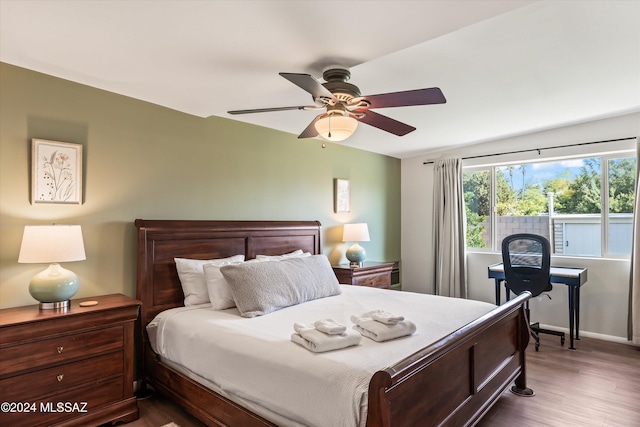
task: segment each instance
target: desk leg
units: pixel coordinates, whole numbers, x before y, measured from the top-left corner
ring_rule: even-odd
[[[500,305],[501,303],[501,294],[500,285],[502,280],[496,278],[495,281],[495,303],[496,305]]]
[[[569,350],[577,350],[574,346],[574,332],[575,310],[575,290],[573,286],[567,286],[568,290],[569,306],[569,325],[570,343]]]
[[[579,329],[580,307],[580,286],[576,286],[575,289],[575,319],[576,325],[575,334],[576,340],[580,340],[579,335]]]

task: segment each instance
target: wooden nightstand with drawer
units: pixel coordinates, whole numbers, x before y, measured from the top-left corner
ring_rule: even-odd
[[[343,265],[333,266],[334,273],[338,279],[339,283],[360,286],[366,286],[386,289],[390,289],[391,285],[391,275],[394,265],[393,263],[377,262],[365,262],[363,266],[354,268],[347,265]]]
[[[67,310],[40,310],[37,305],[0,310],[0,400],[3,407],[0,413],[0,425],[13,426],[43,426],[54,425],[75,426],[96,425],[118,421],[130,422],[138,418],[138,408],[133,388],[134,374],[134,330],[140,304],[137,300],[118,294],[74,300]],[[81,308],[78,303],[94,299],[99,304]]]

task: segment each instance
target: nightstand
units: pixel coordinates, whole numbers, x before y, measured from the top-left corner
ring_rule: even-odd
[[[134,326],[139,310],[140,302],[119,293],[97,297],[73,300],[66,311],[42,310],[36,305],[4,309],[0,310],[0,379],[1,401],[10,403],[0,411],[0,425],[13,426],[78,425],[96,425],[118,421],[130,422],[138,418],[138,408],[133,388],[134,374]],[[97,306],[79,307],[82,301],[98,301]]]
[[[348,265],[340,265],[332,267],[338,279],[339,283],[360,286],[366,286],[386,289],[390,289],[391,283],[391,274],[393,269],[394,263],[380,262],[365,262],[363,267],[359,267],[353,268]]]

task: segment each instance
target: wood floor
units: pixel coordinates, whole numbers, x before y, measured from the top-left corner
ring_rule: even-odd
[[[478,425],[483,427],[530,426],[578,426],[583,427],[640,426],[640,348],[627,345],[586,338],[576,341],[576,352],[560,346],[557,338],[542,335],[540,351],[535,352],[532,344],[527,349],[528,386],[536,392],[536,396],[528,398],[518,397],[507,391]]]
[[[540,351],[536,353],[531,344],[527,350],[528,385],[537,393],[535,397],[518,397],[506,391],[478,425],[482,427],[536,427],[547,426],[568,427],[572,426],[589,427],[640,427],[640,348],[627,345],[585,338],[577,342],[578,351],[568,351],[566,345],[562,348],[556,338],[542,336]],[[130,427],[161,427],[172,422],[179,427],[203,427],[203,424],[160,395],[155,395],[148,399],[139,401],[140,419],[125,426]]]

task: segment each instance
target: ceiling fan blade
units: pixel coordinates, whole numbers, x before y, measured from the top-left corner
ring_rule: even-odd
[[[314,77],[308,74],[288,73],[278,73],[283,77],[311,94],[314,99],[319,98],[335,99],[334,95],[327,89]]]
[[[226,113],[234,115],[254,113],[273,112],[277,111],[298,110],[315,110],[322,109],[325,107],[309,106],[292,106],[288,107],[279,107],[267,108],[255,109],[237,110],[229,111]]]
[[[365,110],[363,117],[356,117],[358,121],[368,124],[382,130],[389,132],[398,136],[403,136],[417,129],[416,128],[386,116],[377,113],[370,110]]]
[[[443,94],[439,88],[433,87],[435,88],[429,88],[382,94],[366,96],[360,98],[370,103],[369,108],[382,108],[408,106],[439,104],[446,103],[446,100]]]
[[[318,136],[319,134],[316,129],[315,124],[323,115],[321,114],[314,118],[314,119],[304,130],[298,137],[298,139],[308,138],[312,138]]]

